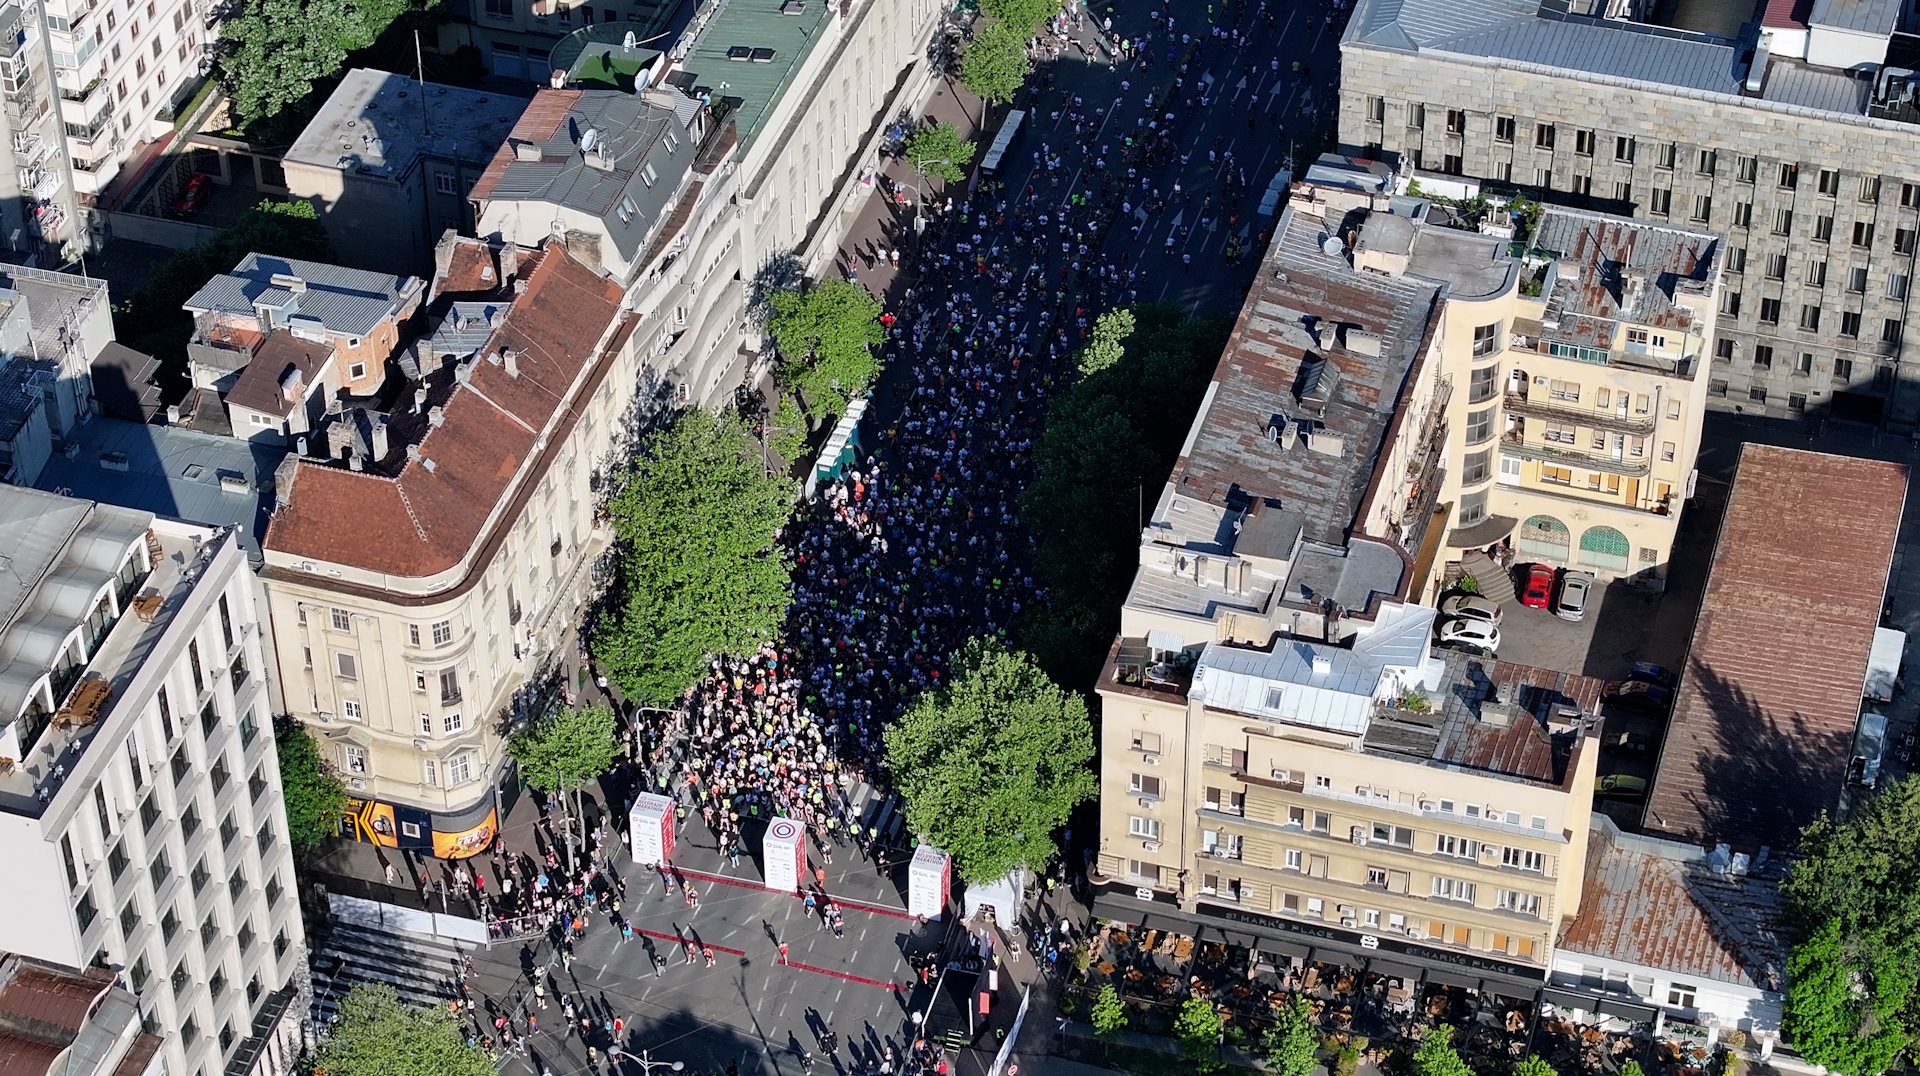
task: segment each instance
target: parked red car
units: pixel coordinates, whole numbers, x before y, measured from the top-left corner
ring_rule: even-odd
[[[171,208],[177,215],[190,216],[197,210],[204,199],[212,178],[206,173],[195,173],[189,179],[173,202]]]
[[[1526,567],[1524,581],[1520,594],[1522,605],[1531,608],[1548,609],[1557,573],[1550,567],[1539,564],[1533,564]]]

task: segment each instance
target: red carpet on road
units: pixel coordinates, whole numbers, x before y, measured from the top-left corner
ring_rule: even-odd
[[[696,879],[715,884],[722,884],[750,890],[767,891],[763,885],[750,881],[711,874],[702,871],[673,867],[675,875]],[[918,918],[904,911],[870,903],[833,896],[829,893],[830,898],[837,904],[846,909],[862,911],[911,921]]]

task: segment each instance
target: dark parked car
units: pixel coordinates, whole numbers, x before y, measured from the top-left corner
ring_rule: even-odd
[[[1678,676],[1655,662],[1635,662],[1627,676],[1628,681],[1641,681],[1672,690],[1676,689],[1678,684]]]
[[[1656,715],[1664,715],[1670,711],[1674,700],[1673,692],[1669,689],[1646,681],[1630,680],[1613,684],[1602,698],[1603,703],[1625,709]]]

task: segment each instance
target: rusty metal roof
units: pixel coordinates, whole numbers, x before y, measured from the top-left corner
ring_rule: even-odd
[[[1684,331],[1693,326],[1693,312],[1675,302],[1678,294],[1690,288],[1704,290],[1709,282],[1720,240],[1713,234],[1647,224],[1605,215],[1555,208],[1542,214],[1533,238],[1534,251],[1558,256],[1559,275],[1547,300],[1546,325],[1546,338],[1597,348],[1613,347],[1616,326],[1624,324]]]

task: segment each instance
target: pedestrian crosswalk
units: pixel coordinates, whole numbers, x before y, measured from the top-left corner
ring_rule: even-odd
[[[326,1026],[333,1019],[339,999],[357,984],[383,983],[394,988],[403,1002],[420,1007],[444,1005],[453,995],[462,952],[453,942],[355,924],[336,922],[327,927],[312,956],[313,986],[313,1018],[317,1026]]]

